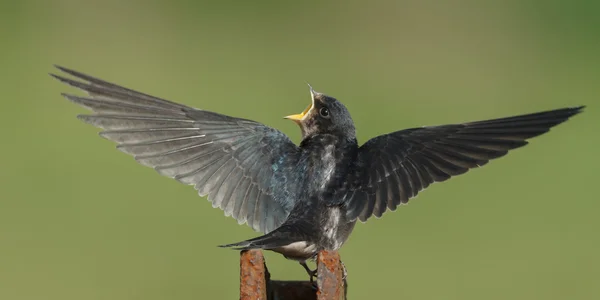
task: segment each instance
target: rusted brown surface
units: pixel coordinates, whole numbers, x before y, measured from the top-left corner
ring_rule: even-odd
[[[343,277],[343,269],[338,252],[323,251],[318,254],[317,261],[318,272],[316,282],[319,288],[315,288],[310,281],[282,281],[270,280],[270,275],[266,266],[262,252],[258,250],[241,251],[240,264],[240,300],[305,300],[336,300],[345,299],[347,285]]]
[[[317,282],[319,288],[317,292],[317,300],[336,300],[345,299],[346,283],[343,277],[343,269],[338,252],[321,251],[318,255],[317,258],[318,275]]]
[[[258,250],[251,250],[247,251],[242,251],[240,256],[240,300],[267,300],[267,273],[262,252]]]

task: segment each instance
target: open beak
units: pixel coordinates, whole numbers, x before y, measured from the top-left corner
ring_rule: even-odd
[[[309,85],[311,96],[311,103],[304,111],[299,114],[298,114],[289,115],[283,118],[291,120],[297,123],[300,123],[306,116],[313,107],[314,106],[315,92],[309,83]]]
[[[302,113],[298,114],[289,115],[283,118],[288,119],[289,119],[293,121],[298,122],[302,121],[308,112],[309,112],[313,105],[311,103]]]

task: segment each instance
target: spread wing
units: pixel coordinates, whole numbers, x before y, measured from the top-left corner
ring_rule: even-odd
[[[267,233],[281,225],[292,209],[295,194],[294,185],[285,183],[293,180],[291,169],[295,167],[300,149],[285,135],[274,129],[253,121],[231,117],[212,112],[200,110],[141,93],[65,68],[56,67],[82,81],[78,81],[51,74],[60,81],[85,91],[90,95],[86,97],[62,94],[71,101],[92,110],[94,114],[77,116],[83,121],[103,129],[101,136],[118,143],[117,149],[134,156],[139,163],[155,168],[159,173],[195,187],[201,196],[207,195],[213,206],[221,208],[226,215],[234,217],[240,224],[246,223],[257,231]]]
[[[349,188],[344,200],[349,218],[353,220],[357,218],[364,222],[373,215],[380,218],[387,209],[395,210],[398,205],[406,203],[413,197],[432,183],[444,181],[453,176],[462,174],[473,168],[486,164],[489,160],[503,156],[510,150],[526,145],[528,139],[548,132],[550,128],[559,124],[582,111],[583,107],[576,107],[505,118],[460,124],[417,128],[402,130],[373,138],[359,148],[359,152],[356,171],[349,182]]]

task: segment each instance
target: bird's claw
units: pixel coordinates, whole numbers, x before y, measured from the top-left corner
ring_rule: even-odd
[[[307,266],[306,262],[302,262],[300,263],[306,271],[309,276],[310,282],[312,284],[313,288],[317,289],[317,285],[315,281],[315,277],[316,279],[318,275],[317,274],[318,269],[312,270]]]
[[[316,274],[315,275],[310,277],[310,282],[312,287],[315,291],[318,290],[318,284],[316,280],[314,279],[317,277]]]
[[[316,290],[318,290],[318,285],[316,279],[318,278],[317,269],[313,270],[307,270],[307,272],[309,275],[309,279],[313,289]]]
[[[311,270],[309,273],[311,283],[318,277],[317,270],[316,268],[315,270]]]
[[[318,278],[318,269],[312,270],[311,270],[304,261],[300,263],[306,271],[309,276],[311,285],[313,286],[313,288],[317,289],[318,287],[317,283],[315,281],[316,278]],[[340,259],[340,263],[342,268],[342,281],[346,281],[348,274],[345,264]]]

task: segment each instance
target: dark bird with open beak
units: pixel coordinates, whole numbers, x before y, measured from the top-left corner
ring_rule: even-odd
[[[213,207],[218,207],[241,224],[245,223],[264,235],[244,241],[222,246],[241,250],[264,249],[278,252],[301,263],[312,277],[315,273],[306,266],[306,260],[314,258],[319,250],[338,250],[349,237],[357,220],[364,222],[373,216],[381,217],[386,210],[394,210],[434,182],[440,182],[486,164],[489,160],[503,156],[510,150],[526,145],[528,139],[538,136],[582,111],[583,106],[484,121],[406,129],[375,137],[359,147],[353,121],[346,107],[334,98],[311,90],[311,103],[302,113],[286,117],[300,125],[303,140],[297,145],[281,132],[257,122],[190,107],[138,92],[69,69],[57,68],[79,80],[75,80],[56,75],[51,75],[62,82],[87,92],[87,96],[63,95],[69,100],[91,110],[94,114],[78,116],[83,121],[103,129],[100,135],[117,143],[118,149],[133,156],[141,164],[152,167],[161,174],[195,187],[200,196],[207,196]]]

